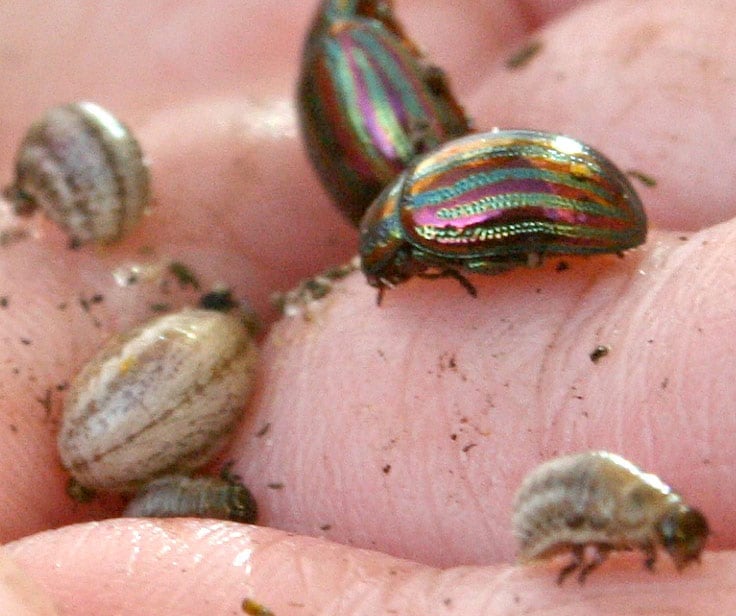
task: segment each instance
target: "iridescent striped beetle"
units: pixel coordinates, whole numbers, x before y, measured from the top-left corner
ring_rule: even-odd
[[[468,120],[450,92],[443,71],[427,63],[392,15],[390,0],[326,0],[321,5],[305,44],[298,93],[301,127],[307,151],[325,186],[340,209],[357,225],[368,206],[384,187],[418,155],[449,139],[469,133]]]
[[[431,278],[450,276],[458,279],[473,296],[476,290],[461,272],[495,274],[522,264],[538,264],[544,255],[617,253],[645,242],[648,223],[640,200],[625,176],[601,153],[567,136],[523,130],[499,131],[467,136],[447,143],[419,159],[384,190],[367,211],[360,225],[360,249],[362,268],[370,285],[379,288],[379,303],[383,290],[415,276]]]

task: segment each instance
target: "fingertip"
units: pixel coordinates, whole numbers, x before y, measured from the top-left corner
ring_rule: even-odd
[[[57,616],[58,612],[54,607],[51,599],[43,588],[15,563],[3,550],[0,554],[0,614],[7,616]]]
[[[654,574],[643,570],[637,554],[615,553],[581,585],[571,580],[560,586],[555,583],[559,562],[555,560],[527,566],[457,567],[442,570],[374,552],[266,528],[208,521],[131,519],[63,528],[18,541],[9,547],[11,554],[47,588],[61,609],[79,616],[114,613],[125,616],[143,613],[186,616],[207,613],[239,613],[245,599],[253,601],[277,614],[308,613],[370,614],[389,613],[415,615],[514,613],[563,616],[682,613],[719,616],[732,612],[736,599],[733,583],[735,553],[707,553],[701,565],[689,567],[680,574],[663,558]]]

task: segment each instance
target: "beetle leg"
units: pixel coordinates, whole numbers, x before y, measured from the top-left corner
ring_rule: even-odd
[[[574,571],[583,565],[584,549],[586,548],[582,545],[574,545],[571,550],[572,558],[571,562],[562,569],[560,571],[557,578],[557,584],[561,585],[567,577]]]
[[[529,252],[526,256],[526,266],[529,268],[537,268],[542,266],[543,260],[541,252]]]
[[[376,305],[380,306],[382,303],[386,287],[387,288],[394,288],[394,285],[389,281],[385,279],[380,278],[377,285],[378,291],[376,299]]]
[[[26,192],[14,186],[8,186],[0,193],[7,201],[13,205],[13,213],[22,217],[28,217],[34,213],[38,206],[31,196]]]
[[[451,268],[447,268],[436,272],[423,272],[418,274],[419,277],[427,279],[449,278],[453,278],[458,281],[465,290],[473,297],[477,297],[477,291],[474,285],[462,274],[457,270]]]
[[[644,563],[645,568],[651,572],[654,572],[654,567],[656,560],[657,555],[655,546],[651,543],[647,543],[641,546],[641,548],[644,553],[646,557]]]
[[[381,285],[378,289],[376,297],[376,305],[379,306],[382,304],[384,293],[385,286]]]
[[[583,563],[578,574],[578,580],[580,584],[583,584],[589,573],[600,566],[607,558],[612,547],[607,544],[595,544],[593,547],[593,554],[591,559],[587,563]]]

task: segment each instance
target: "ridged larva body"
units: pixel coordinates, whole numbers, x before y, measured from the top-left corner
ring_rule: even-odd
[[[654,475],[645,473],[619,455],[601,451],[593,451],[556,458],[537,467],[524,480],[516,496],[513,520],[514,533],[518,541],[520,563],[546,558],[568,550],[572,552],[573,561],[561,571],[558,582],[577,569],[579,581],[583,581],[589,572],[602,563],[610,550],[639,549],[646,555],[645,565],[651,569],[655,563],[657,546],[661,546],[669,553],[678,570],[700,557],[709,531],[707,521],[699,511],[685,504],[681,497]],[[586,547],[593,553],[586,563]]]
[[[39,120],[31,125],[19,149],[16,159],[16,180],[5,193],[14,203],[17,213],[26,214],[40,207],[47,216],[65,229],[74,240],[81,243],[90,241],[111,242],[118,240],[138,223],[150,200],[150,176],[137,141],[129,129],[105,109],[92,102],[79,102],[52,108]]]
[[[62,464],[80,484],[93,489],[125,490],[133,488],[154,477],[173,472],[188,472],[207,462],[219,449],[242,413],[251,389],[256,360],[256,349],[248,330],[238,318],[215,311],[186,309],[179,312],[159,317],[113,339],[77,374],[65,402],[58,443]]]
[[[257,518],[257,508],[255,499],[247,488],[233,475],[224,475],[220,478],[212,477],[191,478],[183,475],[170,475],[149,481],[128,504],[123,514],[124,517],[193,517],[229,520],[244,523],[254,523]]]

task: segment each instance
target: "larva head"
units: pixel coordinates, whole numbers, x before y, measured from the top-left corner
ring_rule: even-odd
[[[229,518],[230,520],[242,523],[251,524],[257,520],[257,504],[251,492],[243,484],[230,485],[228,496],[228,504],[230,509]]]
[[[681,503],[672,505],[657,523],[657,532],[662,545],[670,555],[677,569],[681,569],[694,560],[698,561],[706,542],[709,531],[707,520],[699,510],[695,509]]]

